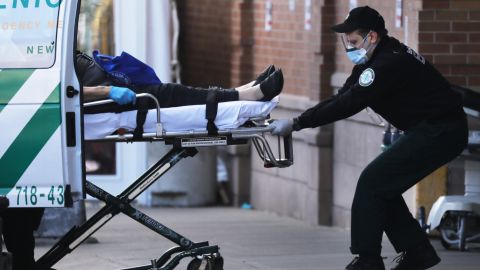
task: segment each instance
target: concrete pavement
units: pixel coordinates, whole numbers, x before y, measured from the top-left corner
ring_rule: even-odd
[[[248,270],[252,269],[273,270],[324,270],[343,269],[352,258],[349,252],[349,231],[337,228],[308,225],[300,221],[259,211],[234,208],[213,207],[211,208],[164,208],[142,209],[147,214],[195,242],[206,241],[220,246],[220,251],[225,260],[225,270]],[[93,236],[100,242],[96,244],[83,244],[57,264],[54,268],[72,270],[79,269],[98,270],[123,268],[148,264],[150,259],[158,258],[167,249],[175,245],[172,242],[150,231],[124,215],[120,214],[115,217]],[[447,251],[442,248],[438,240],[432,240],[443,261],[432,270],[467,270],[480,269],[480,246],[474,248],[469,252]],[[396,255],[389,243],[384,242],[384,255],[388,257],[385,262],[388,269],[395,264],[391,262]],[[39,256],[48,250],[51,241],[39,239],[36,255]],[[185,269],[190,260],[186,257],[176,269]],[[88,208],[88,215],[92,214],[94,210]]]

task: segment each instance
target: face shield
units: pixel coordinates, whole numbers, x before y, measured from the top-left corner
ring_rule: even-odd
[[[359,42],[354,44],[350,42],[346,34],[342,33],[341,37],[342,43],[344,47],[347,54],[347,57],[355,64],[365,64],[368,60],[368,56],[367,54],[370,49],[375,46],[367,46],[370,48],[366,49],[365,50],[364,45],[371,31],[369,31],[365,37]]]
[[[367,34],[357,46],[359,47],[356,47],[356,44],[352,44],[348,38],[347,34],[343,33],[341,35],[341,40],[343,45],[346,52],[357,50],[363,47],[363,45],[371,32],[370,30]]]

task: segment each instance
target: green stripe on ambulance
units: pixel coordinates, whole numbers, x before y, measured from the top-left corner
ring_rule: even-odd
[[[49,103],[58,100],[59,92],[59,84],[46,100],[48,101],[43,103],[20,133],[6,151],[0,160],[0,171],[2,171],[2,188],[0,192],[4,195],[16,184],[26,170],[54,133],[59,127],[61,123],[60,104],[56,103]]]

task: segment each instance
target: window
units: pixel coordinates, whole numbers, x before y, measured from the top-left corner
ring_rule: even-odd
[[[57,38],[57,29],[61,29],[61,24],[58,20],[61,0],[10,0],[10,1],[0,1],[0,56],[0,68],[4,69],[9,68],[50,68],[55,62],[55,57]]]

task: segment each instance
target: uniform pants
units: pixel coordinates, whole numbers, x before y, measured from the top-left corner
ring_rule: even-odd
[[[351,253],[369,256],[379,256],[381,252],[381,244],[384,231],[397,252],[405,251],[428,241],[426,234],[421,228],[419,224],[409,211],[401,194],[435,170],[456,157],[465,149],[468,139],[468,129],[465,115],[463,113],[446,119],[423,122],[405,134],[374,160],[364,169],[358,181],[352,205],[351,220]]]
[[[225,89],[216,87],[207,89],[205,88],[193,87],[172,83],[165,83],[160,85],[156,85],[137,87],[131,90],[137,93],[149,93],[153,95],[158,99],[161,108],[206,104],[207,94],[213,91],[217,93],[217,102],[237,101],[239,98],[238,91],[231,89]],[[121,112],[147,108],[152,109],[156,108],[154,101],[145,98],[143,102],[138,102],[134,105],[129,104],[127,105],[110,104],[85,108],[85,113]]]
[[[7,250],[13,254],[13,270],[34,270],[34,253],[35,241],[33,233],[39,227],[44,210],[44,208],[9,208],[0,213],[3,221],[3,236]]]

